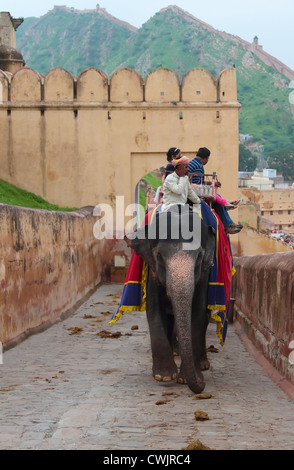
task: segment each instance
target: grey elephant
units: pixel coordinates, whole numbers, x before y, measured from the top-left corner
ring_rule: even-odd
[[[190,389],[195,393],[200,393],[205,387],[202,371],[209,368],[209,364],[206,353],[206,332],[209,320],[209,316],[207,308],[207,293],[210,269],[212,265],[215,247],[215,233],[213,228],[205,224],[198,214],[188,209],[179,213],[177,210],[156,215],[151,225],[140,228],[135,232],[127,236],[126,240],[136,253],[142,257],[148,266],[148,270],[146,290],[146,310],[150,333],[153,364],[152,370],[155,380],[162,381],[169,381],[177,378],[179,383],[187,383]],[[174,331],[176,333],[181,361],[179,374],[174,358]]]

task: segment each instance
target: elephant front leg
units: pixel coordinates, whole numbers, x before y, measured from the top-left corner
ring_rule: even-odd
[[[158,337],[158,341],[153,339],[151,336],[151,342],[153,363],[152,372],[154,379],[157,381],[169,382],[177,378],[178,373],[177,371],[177,367],[173,359],[172,350],[168,351],[170,347],[167,343],[165,348],[164,343]]]
[[[154,380],[168,382],[177,378],[177,366],[174,359],[172,344],[173,319],[171,316],[166,314],[165,308],[163,300],[165,296],[163,292],[161,292],[161,297],[157,290],[152,290],[149,295],[147,293],[147,301],[146,310],[150,333],[151,344],[153,364],[152,369]]]

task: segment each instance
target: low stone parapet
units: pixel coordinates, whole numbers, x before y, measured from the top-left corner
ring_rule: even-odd
[[[276,253],[251,256],[243,256],[234,260],[236,272],[233,278],[232,291],[232,296],[235,300],[235,320],[240,323],[243,331],[256,347],[270,362],[280,374],[294,384],[294,366],[289,359],[292,349],[290,343],[294,338],[294,251],[284,253]]]
[[[105,258],[104,241],[95,239],[93,232],[94,221],[93,208],[86,208],[73,212],[59,212],[43,210],[29,209],[0,204],[0,340],[4,348],[12,346],[30,334],[41,330],[49,326],[70,312],[77,304],[85,299],[102,280]]]

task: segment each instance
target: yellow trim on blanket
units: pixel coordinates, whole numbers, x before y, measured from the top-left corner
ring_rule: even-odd
[[[217,323],[217,328],[216,333],[220,341],[221,346],[224,346],[224,342],[222,338],[221,330],[222,330],[224,325],[223,325],[221,317],[219,316],[219,312],[224,312],[227,310],[226,309],[225,305],[220,305],[214,304],[216,305],[209,305],[206,307],[210,310],[217,310],[217,312],[213,313],[212,312],[211,318],[215,320]]]
[[[149,224],[151,224],[155,213],[156,213],[157,208],[155,208],[152,213],[151,218]]]
[[[107,323],[110,324],[117,322],[120,317],[125,313],[129,313],[135,311],[141,311],[140,306],[121,306],[115,317]]]
[[[123,285],[126,285],[130,283],[134,283],[141,284],[141,287],[143,290],[142,302],[141,305],[133,306],[126,306],[122,305],[119,309],[114,318],[107,323],[110,324],[117,322],[120,317],[125,313],[129,313],[135,311],[145,311],[146,309],[146,281],[147,277],[148,265],[144,262],[143,268],[142,271],[142,281],[140,282],[133,281],[129,281]]]
[[[226,311],[226,306],[224,305],[220,305],[214,304],[216,305],[207,305],[207,309],[211,310]]]
[[[142,311],[146,310],[146,294],[147,296],[146,287],[147,275],[148,269],[148,265],[144,262],[142,273],[142,283],[143,293],[141,309]]]
[[[223,327],[223,324],[221,319],[218,314],[219,313],[214,313],[216,314],[212,314],[212,318],[216,321],[217,321],[217,329],[216,333],[220,340],[221,347],[222,346],[224,346],[224,343],[222,338],[221,331]]]

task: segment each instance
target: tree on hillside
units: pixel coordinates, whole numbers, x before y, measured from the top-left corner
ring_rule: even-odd
[[[287,180],[294,180],[294,147],[290,147],[272,152],[268,155],[267,163],[268,168],[276,169],[278,172],[282,173],[283,177]]]
[[[244,145],[240,144],[239,147],[239,171],[246,172],[252,172],[256,169],[257,163],[257,157],[252,154],[248,149],[246,149]]]

